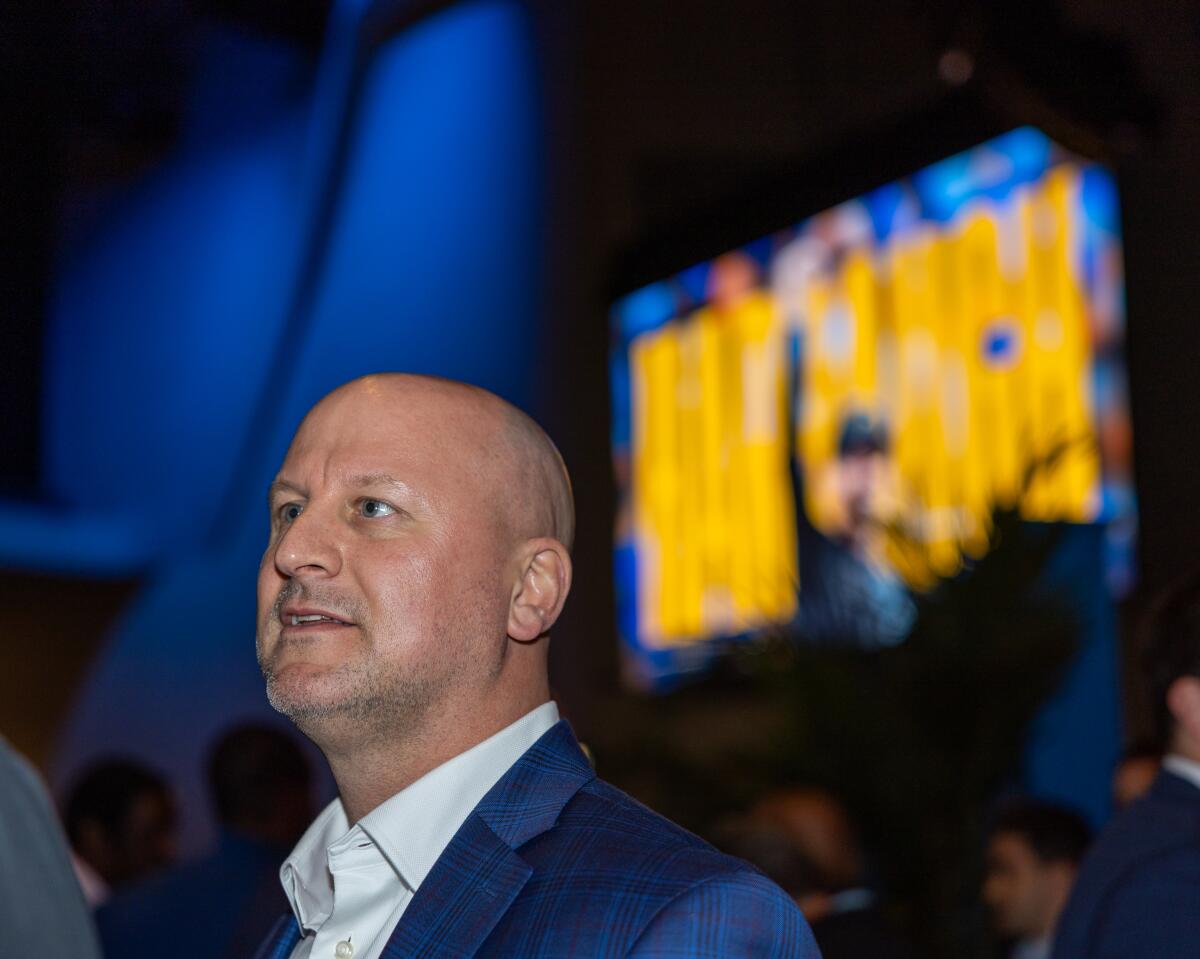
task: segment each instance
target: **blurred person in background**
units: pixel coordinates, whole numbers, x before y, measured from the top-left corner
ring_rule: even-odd
[[[222,735],[210,753],[207,772],[213,806],[221,828],[217,849],[203,858],[173,868],[113,896],[96,914],[105,955],[129,959],[162,955],[164,942],[170,942],[171,959],[234,959],[251,956],[288,903],[279,884],[279,866],[313,817],[312,770],[308,759],[294,738],[273,726],[242,723]],[[195,930],[197,934],[179,937],[178,930]]]
[[[721,850],[753,864],[791,896],[793,900],[811,922],[813,916],[826,911],[826,894],[819,890],[813,866],[780,827],[767,823],[759,822],[747,816],[731,816],[716,823],[707,837]]]
[[[99,950],[86,903],[75,876],[63,832],[43,784],[30,765],[0,737],[0,927],[5,941],[0,951],[3,955],[31,955],[53,959],[99,959]]]
[[[791,894],[809,922],[824,959],[851,959],[870,956],[874,959],[899,959],[910,954],[909,947],[887,921],[879,907],[878,896],[866,878],[866,861],[855,825],[841,802],[821,788],[798,787],[771,792],[754,805],[748,817],[725,835],[728,851],[755,864]]]
[[[996,932],[1012,945],[1007,954],[1011,959],[1049,959],[1057,922],[1074,885],[1080,864],[1091,840],[1091,830],[1086,821],[1075,811],[1051,802],[1024,800],[1007,806],[999,815],[989,831],[982,893]]]
[[[177,846],[177,826],[175,801],[167,781],[159,774],[137,761],[118,758],[97,762],[82,772],[68,792],[64,814],[66,829],[74,855],[75,868],[89,904],[95,907],[103,903],[111,893],[144,878],[175,861]]]
[[[1194,570],[1163,593],[1152,609],[1143,638],[1143,667],[1155,713],[1156,737],[1164,748],[1162,768],[1148,793],[1130,805],[1104,829],[1082,867],[1079,880],[1061,920],[1053,959],[1193,959],[1200,951],[1200,572]]]
[[[1147,742],[1136,743],[1125,750],[1114,771],[1112,787],[1114,805],[1117,810],[1122,810],[1149,792],[1162,767],[1162,751],[1157,745]]]
[[[804,477],[796,473],[800,545],[800,578],[806,587],[800,591],[799,610],[793,627],[805,640],[814,644],[871,648],[894,646],[909,635],[917,610],[904,583],[895,575],[885,557],[887,518],[882,504],[893,496],[894,481],[889,464],[889,433],[885,422],[861,410],[844,414],[839,431],[836,466],[822,480],[833,491],[829,494],[837,519],[836,527],[824,533],[810,522],[803,506],[805,500]]]

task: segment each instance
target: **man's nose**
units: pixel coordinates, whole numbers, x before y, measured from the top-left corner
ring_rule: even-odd
[[[289,577],[336,576],[341,566],[340,548],[328,517],[322,516],[318,510],[306,509],[285,528],[275,548],[274,563],[280,574]]]

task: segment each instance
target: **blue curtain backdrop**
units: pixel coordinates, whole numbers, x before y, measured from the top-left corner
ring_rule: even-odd
[[[220,40],[222,56],[201,59],[192,125],[205,133],[186,137],[174,160],[117,202],[90,234],[76,239],[65,260],[48,346],[45,503],[6,507],[25,524],[4,522],[6,558],[45,568],[115,573],[149,569],[148,583],[114,630],[90,674],[61,744],[56,772],[59,781],[99,752],[133,752],[171,774],[186,804],[184,823],[208,823],[197,761],[217,730],[239,719],[269,712],[254,657],[254,582],[266,534],[265,490],[305,409],[338,383],[370,371],[401,369],[468,379],[530,409],[538,370],[541,148],[538,81],[526,17],[519,3],[489,1],[448,4],[346,3],[337,8],[316,75],[262,42]],[[240,75],[265,74],[275,95],[240,106],[215,92],[226,86],[232,49]],[[184,839],[191,848],[208,838],[203,824]],[[252,112],[253,117],[212,115],[213,111]]]

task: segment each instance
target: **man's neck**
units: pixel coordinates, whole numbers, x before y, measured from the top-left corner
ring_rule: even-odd
[[[465,749],[447,745],[442,749],[425,748],[408,749],[396,743],[364,747],[349,753],[326,753],[348,821],[354,823],[387,800]]]
[[[319,742],[330,765],[348,821],[353,823],[434,769],[501,731],[549,699],[548,692],[544,696],[514,703],[508,709],[447,717],[439,722],[421,722],[419,731],[405,734],[398,730],[361,738],[342,747]]]
[[[1192,763],[1200,763],[1200,740],[1190,735],[1185,731],[1181,729],[1174,736],[1167,751],[1168,755],[1174,755]]]

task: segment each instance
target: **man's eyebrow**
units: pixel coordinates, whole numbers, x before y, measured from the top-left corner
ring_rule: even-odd
[[[270,485],[268,489],[268,502],[273,501],[278,494],[288,492],[304,495],[302,490],[286,480],[276,478]]]
[[[350,487],[359,489],[385,486],[404,493],[412,493],[411,488],[405,483],[389,473],[380,471],[353,475],[347,481]]]
[[[357,490],[362,494],[368,495],[390,493],[397,497],[394,504],[409,509],[416,507],[427,508],[431,505],[426,492],[385,471],[373,471],[349,476],[346,481],[350,489]]]
[[[348,476],[344,481],[350,489],[365,490],[377,489],[384,487],[407,496],[416,497],[415,491],[407,484],[389,473],[382,471],[375,471]],[[308,495],[304,490],[285,479],[279,478],[273,481],[268,489],[268,502],[273,504],[277,496],[291,494],[303,497]]]

